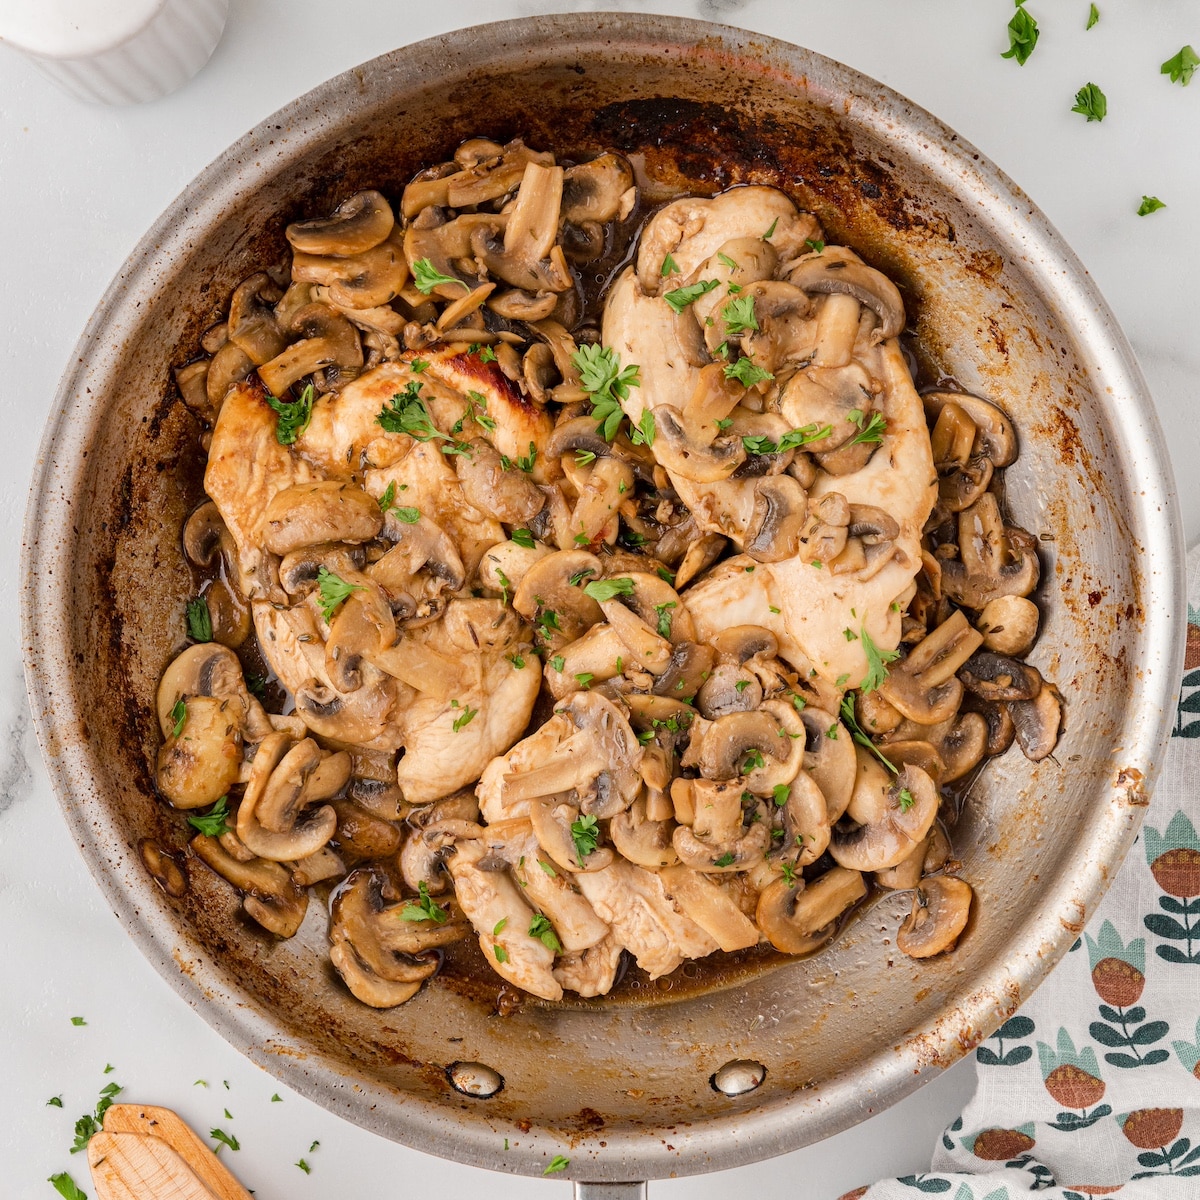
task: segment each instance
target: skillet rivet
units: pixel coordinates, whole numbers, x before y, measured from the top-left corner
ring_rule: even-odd
[[[503,1076],[486,1065],[474,1062],[456,1062],[447,1067],[446,1074],[451,1086],[460,1093],[475,1098],[489,1098],[500,1092],[504,1086]]]
[[[729,1097],[734,1097],[746,1094],[758,1088],[765,1079],[766,1069],[763,1064],[750,1060],[733,1060],[718,1069],[710,1079],[711,1086],[717,1091]]]

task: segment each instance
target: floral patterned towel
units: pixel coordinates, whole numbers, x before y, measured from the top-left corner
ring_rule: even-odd
[[[1200,834],[1200,746],[1193,739],[1200,738],[1200,548],[1188,560],[1188,647],[1176,722],[1160,779],[1135,846],[1084,934],[1028,1003],[976,1050],[977,1090],[963,1114],[941,1135],[929,1173],[884,1181],[846,1193],[840,1200],[918,1200],[924,1194],[954,1200],[1016,1200],[1037,1192],[1040,1200],[1074,1200],[1118,1194],[1124,1200],[1200,1198]]]

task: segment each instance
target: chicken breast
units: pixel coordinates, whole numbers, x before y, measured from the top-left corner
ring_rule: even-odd
[[[698,925],[680,913],[668,898],[660,877],[620,858],[601,870],[577,874],[576,882],[598,916],[612,927],[613,938],[633,954],[639,966],[654,979],[671,972],[686,959],[703,957],[718,949],[717,943]]]
[[[480,947],[492,968],[508,982],[546,1000],[560,1000],[563,988],[552,974],[555,953],[528,932],[535,912],[525,901],[518,886],[507,872],[482,871],[477,864],[485,855],[485,846],[476,840],[459,842],[447,865],[455,885],[455,895],[460,907],[478,934]]]

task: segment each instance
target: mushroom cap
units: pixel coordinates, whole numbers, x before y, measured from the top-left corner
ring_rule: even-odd
[[[713,651],[711,647],[691,641],[681,641],[673,647],[667,669],[656,679],[653,690],[658,694],[689,700],[698,695],[712,678],[713,662]]]
[[[161,678],[156,697],[156,709],[163,738],[170,736],[176,723],[171,711],[179,700],[194,696],[215,697],[221,699],[236,698],[241,701],[243,712],[249,709],[249,695],[246,689],[240,661],[231,649],[215,643],[198,643],[188,647],[173,660]]]
[[[755,916],[758,927],[775,948],[786,954],[807,954],[817,949],[835,934],[837,919],[868,893],[860,871],[835,867],[805,885],[791,886],[782,878],[769,885],[759,895]]]
[[[893,664],[878,689],[881,696],[907,718],[920,724],[933,725],[952,717],[961,704],[963,686],[955,674],[981,644],[982,636],[970,627],[962,611],[955,611],[951,616],[916,645],[905,658]]]
[[[716,562],[728,543],[728,539],[719,534],[707,533],[690,542],[682,560],[676,570],[675,587],[680,591]]]
[[[678,856],[673,846],[672,835],[675,825],[673,821],[652,821],[647,818],[645,796],[636,799],[628,809],[612,818],[609,825],[609,835],[617,851],[626,859],[648,869],[657,869],[678,862]]]
[[[960,670],[958,676],[968,690],[985,701],[1029,700],[1035,698],[1042,688],[1042,678],[1036,668],[1012,658],[989,651],[979,651],[974,654]]]
[[[529,807],[529,818],[539,845],[558,867],[568,872],[584,872],[601,870],[610,865],[614,858],[612,848],[599,846],[589,854],[581,856],[571,833],[571,825],[581,817],[577,806],[550,800],[533,800]]]
[[[512,600],[513,608],[530,622],[550,611],[556,615],[559,628],[567,641],[574,640],[604,619],[601,608],[584,590],[582,585],[589,578],[599,579],[603,571],[601,562],[595,555],[583,550],[560,550],[533,562],[515,589]],[[571,583],[572,578],[580,578],[583,582],[578,586]]]
[[[608,151],[587,162],[565,169],[562,194],[562,220],[576,225],[586,222],[608,222],[620,215],[624,196],[634,184],[633,170],[627,159],[621,155]]]
[[[263,927],[282,938],[292,937],[298,930],[308,909],[308,891],[296,887],[288,870],[278,863],[252,857],[243,862],[233,855],[215,838],[199,834],[188,843],[193,852],[215,872],[244,892],[243,906],[246,912]]]
[[[1037,697],[1032,700],[1014,702],[1009,707],[1015,728],[1016,738],[1025,756],[1032,761],[1040,761],[1052,752],[1057,742],[1062,722],[1062,706],[1061,699],[1054,688],[1047,684],[1043,686]]]
[[[1011,656],[1022,656],[1031,649],[1036,639],[1040,620],[1040,612],[1035,602],[1024,597],[1012,595],[994,598],[985,605],[976,622],[976,626],[983,636],[983,645],[988,651]]]
[[[774,475],[755,481],[753,513],[745,538],[744,551],[757,561],[765,563],[776,562],[795,557],[799,551],[801,531],[805,523],[807,507],[807,494],[798,481],[789,475]]]
[[[507,523],[522,526],[536,515],[545,504],[545,497],[525,471],[504,470],[499,452],[488,441],[477,439],[471,442],[472,453],[456,455],[454,459],[455,470],[467,501],[477,509]]]
[[[360,487],[337,480],[322,480],[317,482],[294,485],[275,493],[264,512],[263,542],[267,549],[282,556],[303,548],[331,542],[365,542],[377,536],[383,527],[384,517],[377,502]]]
[[[1018,451],[1017,437],[1011,421],[997,405],[975,396],[962,393],[933,390],[921,396],[929,420],[936,421],[945,405],[953,403],[966,412],[977,428],[971,453],[985,455],[995,467],[1004,467],[1015,461]]]
[[[342,202],[330,216],[293,223],[286,228],[286,236],[293,250],[308,254],[349,256],[360,254],[384,241],[394,228],[394,215],[388,202],[377,190],[365,190],[354,194]]]
[[[758,708],[763,698],[763,690],[759,681],[747,670],[733,662],[722,662],[715,665],[696,693],[696,703],[702,715],[709,720],[715,720],[732,712],[748,712]]]
[[[828,245],[823,251],[802,258],[789,274],[789,282],[809,294],[844,294],[852,296],[875,313],[879,325],[872,335],[872,345],[897,336],[904,330],[905,313],[903,300],[898,289],[887,276],[864,263],[848,248]]]
[[[704,778],[711,780],[733,780],[741,777],[748,756],[756,750],[761,757],[781,760],[787,757],[788,751],[779,735],[779,725],[772,715],[760,709],[750,712],[733,712],[720,717],[705,730],[699,756],[699,767]]]
[[[857,779],[858,765],[854,743],[846,729],[832,713],[807,704],[798,714],[806,735],[804,742],[804,770],[810,774],[824,796],[830,822],[837,821],[846,811]],[[831,730],[836,736],[829,736]]]
[[[876,871],[895,866],[906,858],[925,837],[936,818],[939,801],[937,789],[928,775],[919,768],[906,765],[893,782],[877,761],[860,752],[859,775],[848,811],[860,823],[852,829],[834,828],[828,849],[839,865],[859,871]]]
[[[678,411],[663,404],[652,410],[655,418],[656,430],[653,451],[658,462],[668,470],[686,479],[699,483],[711,483],[729,479],[746,458],[746,451],[740,439],[721,435],[708,442],[687,427]]]
[[[896,941],[899,949],[911,958],[927,958],[953,949],[966,926],[970,912],[973,891],[966,882],[955,877],[942,875],[925,878],[915,891],[911,912],[899,929]]]
[[[759,931],[741,910],[726,889],[708,875],[685,866],[666,866],[658,872],[668,896],[692,920],[708,933],[723,951],[730,952],[755,946],[759,940]]]
[[[178,809],[194,809],[213,803],[225,795],[238,779],[242,762],[242,727],[244,711],[236,699],[192,696],[185,700],[186,709],[179,737],[171,730],[157,757],[156,780],[159,791]]]
[[[234,291],[230,302],[228,324],[229,341],[239,347],[256,366],[275,358],[287,346],[287,338],[278,323],[272,305],[263,298],[262,292],[274,289],[274,285],[265,272],[259,272],[244,280]]]

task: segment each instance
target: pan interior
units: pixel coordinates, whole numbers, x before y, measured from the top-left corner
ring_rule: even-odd
[[[92,866],[149,956],[226,1036],[301,1090],[383,1134],[470,1162],[536,1172],[524,1148],[567,1141],[595,1175],[683,1172],[760,1157],[834,1132],[912,1088],[924,1070],[954,1061],[1012,1010],[1074,939],[1133,835],[1160,744],[1164,670],[1176,650],[1154,614],[1171,601],[1173,526],[1148,516],[1168,491],[1148,401],[1107,312],[1041,218],[1004,178],[934,121],[879,85],[809,53],[694,22],[610,17],[602,39],[583,18],[541,18],[463,32],[394,53],[336,79],[262,124],[197,181],[144,243],[94,318],[64,391],[31,507],[26,614],[34,711],[64,805]],[[1009,410],[1023,441],[1007,497],[1016,521],[1042,538],[1044,633],[1034,661],[1067,697],[1067,727],[1054,758],[1032,765],[1015,752],[991,764],[969,793],[954,845],[979,898],[971,929],[954,955],[916,964],[892,945],[908,898],[885,897],[819,956],[744,975],[733,985],[683,998],[656,986],[618,1003],[526,1004],[503,1018],[475,995],[436,980],[406,1006],[379,1013],[356,1003],[331,977],[319,904],[295,939],[274,943],[241,919],[233,890],[194,860],[182,900],[157,892],[136,854],[141,838],[182,848],[187,828],[155,798],[150,777],[158,740],[152,700],[162,668],[179,649],[191,579],[178,542],[182,520],[201,497],[197,428],[169,381],[241,278],[282,256],[284,225],[370,185],[396,198],[413,172],[477,134],[578,156],[610,146],[637,157],[649,178],[709,192],[743,182],[776,184],[903,287],[928,377],[950,376]],[[463,1099],[444,1073],[453,1061],[483,1062],[502,1074],[505,1088],[488,1102]],[[751,1096],[733,1102],[710,1087],[712,1073],[733,1058],[765,1064],[766,1080]],[[718,1132],[743,1131],[715,1160]]]

